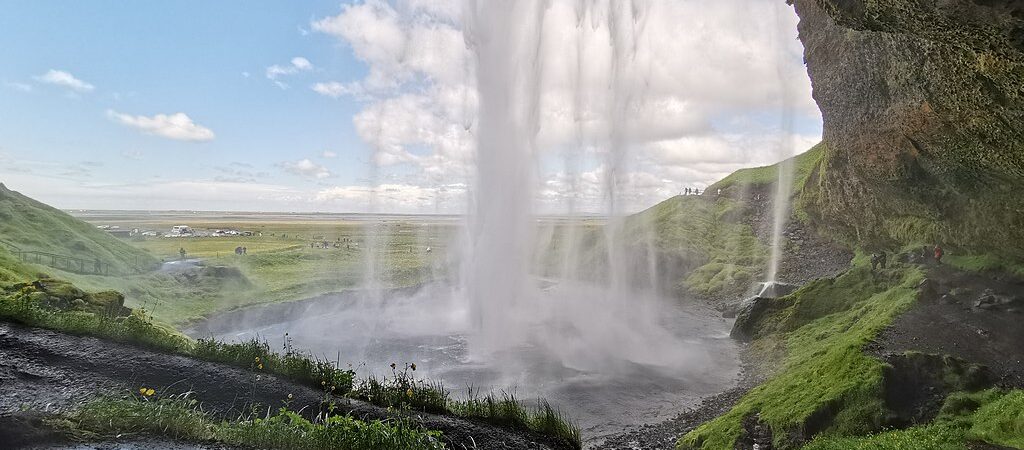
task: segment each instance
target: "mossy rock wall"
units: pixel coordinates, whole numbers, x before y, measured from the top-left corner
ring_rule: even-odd
[[[975,252],[994,252],[1008,258],[1024,256],[1024,130],[1024,3],[1006,0],[971,1],[865,0],[792,0],[800,17],[799,32],[816,101],[822,112],[827,150],[802,198],[802,207],[820,221],[862,243],[885,245],[934,242]]]

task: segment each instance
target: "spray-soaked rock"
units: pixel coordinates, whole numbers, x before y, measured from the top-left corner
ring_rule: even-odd
[[[754,297],[747,300],[745,300],[738,313],[732,329],[730,333],[731,338],[742,341],[750,341],[755,337],[761,320],[771,312],[777,309],[778,300],[772,298],[758,297]]]

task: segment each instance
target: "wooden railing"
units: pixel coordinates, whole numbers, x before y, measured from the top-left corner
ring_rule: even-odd
[[[70,272],[82,274],[111,275],[111,264],[104,262],[98,258],[91,261],[87,259],[41,251],[33,250],[24,250],[17,246],[8,242],[0,240],[0,244],[7,248],[7,250],[20,260],[24,262],[40,264]],[[112,272],[116,275],[119,273],[115,270]]]

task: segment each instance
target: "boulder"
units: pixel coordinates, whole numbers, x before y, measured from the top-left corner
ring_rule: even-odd
[[[722,312],[722,318],[736,318],[739,312],[741,307],[741,303],[737,303],[733,304],[726,305]]]
[[[756,295],[757,297],[768,298],[777,298],[786,296],[796,291],[801,286],[777,281],[769,281],[771,282],[760,283]]]
[[[124,297],[121,293],[114,291],[105,291],[86,295],[85,300],[85,310],[94,313],[111,317],[123,317],[131,314],[131,309],[124,307]]]
[[[749,299],[745,300],[736,316],[736,320],[730,333],[730,337],[737,340],[746,342],[751,340],[755,337],[759,322],[764,318],[767,313],[773,310],[777,302],[774,298],[754,297]]]
[[[1024,306],[1024,300],[1020,297],[1013,297],[997,294],[993,289],[985,289],[980,296],[974,303],[975,308],[986,310],[1014,310]]]

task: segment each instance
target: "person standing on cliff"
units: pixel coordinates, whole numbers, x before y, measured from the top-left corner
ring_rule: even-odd
[[[937,244],[934,248],[934,257],[937,264],[941,264],[941,260],[944,254],[944,252],[940,245]]]

